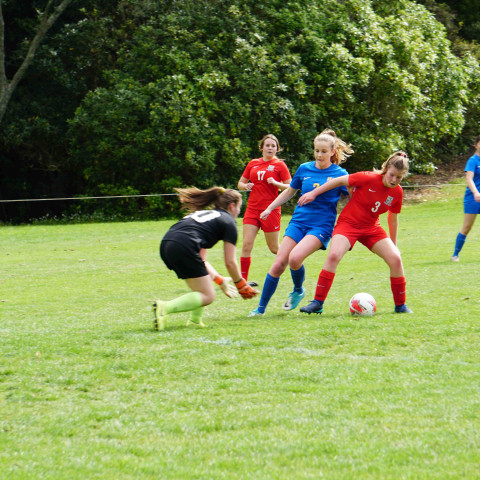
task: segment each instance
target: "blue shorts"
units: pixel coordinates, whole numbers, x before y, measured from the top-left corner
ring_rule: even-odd
[[[305,225],[297,223],[291,221],[287,227],[284,236],[287,236],[293,239],[297,244],[307,235],[313,235],[321,241],[322,245],[319,249],[325,250],[328,246],[329,242],[331,238],[332,229],[324,226],[306,227]]]
[[[473,194],[468,195],[467,193],[464,198],[464,213],[467,214],[480,214],[480,202],[475,201]]]

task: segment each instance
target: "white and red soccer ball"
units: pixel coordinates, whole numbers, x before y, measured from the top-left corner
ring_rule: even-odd
[[[350,301],[349,304],[350,313],[353,315],[364,316],[372,316],[375,314],[377,306],[376,307],[376,302],[373,296],[367,293],[358,293],[353,296]]]

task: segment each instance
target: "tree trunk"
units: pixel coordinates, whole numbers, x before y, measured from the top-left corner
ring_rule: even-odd
[[[5,51],[4,47],[5,29],[2,8],[2,0],[0,0],[0,125],[2,121],[10,99],[19,82],[20,82],[29,66],[33,61],[36,52],[40,44],[48,31],[73,0],[62,0],[50,15],[49,12],[54,0],[49,0],[45,9],[40,18],[40,24],[36,34],[31,42],[27,53],[22,63],[14,75],[10,83],[6,77],[5,66]]]

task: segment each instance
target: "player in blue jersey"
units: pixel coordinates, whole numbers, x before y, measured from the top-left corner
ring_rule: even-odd
[[[457,236],[453,255],[450,260],[454,262],[459,262],[459,254],[475,221],[476,215],[480,213],[480,136],[477,136],[474,146],[476,151],[474,155],[468,159],[465,169],[466,175],[466,182],[467,186],[464,197],[464,219],[463,224]]]
[[[306,258],[317,250],[327,248],[333,229],[337,213],[337,203],[342,193],[348,195],[346,187],[339,187],[331,190],[325,194],[317,197],[315,201],[304,206],[297,205],[295,209],[273,264],[266,276],[260,300],[259,306],[247,316],[251,317],[263,315],[268,304],[277,287],[280,277],[289,265],[294,287],[283,306],[283,310],[292,310],[296,308],[305,295],[303,284],[305,277],[305,268],[303,263]],[[303,194],[310,191],[332,179],[348,174],[345,169],[339,166],[353,151],[347,144],[337,137],[333,130],[325,130],[314,139],[314,154],[315,160],[301,165],[297,170],[289,187],[285,190],[259,215],[263,220],[276,208],[289,200],[299,191]]]

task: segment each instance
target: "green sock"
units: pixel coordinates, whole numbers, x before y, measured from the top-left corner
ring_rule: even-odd
[[[192,310],[191,315],[191,319],[190,319],[192,323],[199,324],[199,325],[203,324],[202,319],[204,308],[205,307],[201,307],[194,310]]]
[[[175,299],[165,302],[165,308],[167,314],[182,312],[191,311],[202,307],[202,295],[198,292],[190,292],[179,297]]]

